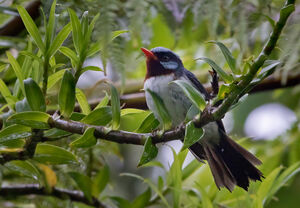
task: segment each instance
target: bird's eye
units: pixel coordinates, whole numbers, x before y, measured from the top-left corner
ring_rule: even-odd
[[[170,60],[170,57],[168,56],[164,56],[160,59],[165,62],[166,62]]]

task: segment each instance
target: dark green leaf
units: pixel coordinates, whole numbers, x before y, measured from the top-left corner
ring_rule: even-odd
[[[85,148],[93,146],[97,143],[97,141],[94,135],[94,133],[95,129],[90,127],[85,130],[84,134],[74,141],[70,143],[70,147],[83,148]]]
[[[69,117],[73,111],[75,104],[75,87],[76,85],[74,77],[70,71],[66,70],[63,76],[59,93],[58,100],[59,105],[61,114],[66,117]]]
[[[37,129],[49,129],[48,120],[50,117],[51,116],[43,112],[34,111],[30,111],[28,112],[23,112],[15,114],[9,117],[8,120],[9,121],[12,123],[18,124],[31,127]]]
[[[53,37],[55,32],[55,14],[56,0],[54,0],[52,3],[52,5],[50,11],[48,22],[46,29],[46,47],[49,48],[49,47],[52,42]],[[46,24],[46,23],[47,22],[43,23]]]
[[[144,150],[139,162],[138,167],[143,165],[154,159],[157,155],[158,154],[158,150],[156,146],[152,143],[152,141],[151,137],[148,137],[146,141],[144,146]]]
[[[72,32],[73,42],[76,50],[78,54],[80,53],[81,49],[81,45],[83,42],[82,32],[81,25],[79,19],[76,14],[73,10],[69,8],[68,11],[70,16],[72,28]]]
[[[102,107],[92,111],[92,112],[82,119],[81,122],[92,125],[101,125],[103,126],[108,124],[112,119],[112,114],[111,107],[107,107]]]
[[[27,101],[30,107],[33,111],[40,111],[45,112],[46,110],[46,105],[44,97],[42,92],[40,88],[36,82],[33,79],[29,78],[25,80],[24,79],[25,96],[26,94]]]
[[[45,46],[42,40],[41,36],[37,27],[32,19],[26,10],[26,9],[21,6],[17,6],[18,11],[26,28],[28,32],[34,40],[39,49],[44,53],[45,53]]]
[[[130,208],[132,207],[130,202],[127,200],[123,198],[115,196],[113,196],[109,198],[112,199],[112,200],[116,205],[118,208]]]
[[[99,194],[102,193],[102,192],[108,183],[109,181],[109,168],[108,166],[104,166],[96,175],[92,182],[93,182],[92,189],[93,196],[98,197]]]
[[[204,129],[200,128],[196,128],[193,122],[194,121],[190,121],[186,126],[185,136],[184,139],[184,143],[181,149],[181,151],[182,151],[188,148],[192,145],[197,142],[203,137],[204,133]]]
[[[226,83],[230,83],[233,82],[233,77],[228,74],[212,60],[208,58],[204,57],[201,58],[199,58],[195,60],[200,60],[204,61],[210,65],[213,69],[215,69],[220,76]]]
[[[39,162],[47,164],[65,164],[76,163],[78,162],[75,156],[70,152],[60,147],[48,144],[38,144],[35,152],[34,159]]]
[[[216,41],[209,41],[209,43],[212,43],[217,45],[221,50],[229,66],[234,74],[239,74],[240,72],[236,67],[236,62],[235,58],[234,58],[229,50],[223,43]]]
[[[206,104],[205,100],[199,91],[196,89],[189,83],[185,81],[181,80],[176,80],[170,83],[176,83],[181,89],[182,89],[184,93],[201,111],[205,108]]]
[[[66,131],[59,129],[54,128],[44,131],[44,136],[48,138],[49,139],[53,139],[53,140],[64,137],[71,135],[73,133],[67,132]]]
[[[158,127],[159,123],[159,122],[155,117],[153,113],[150,113],[143,121],[140,126],[136,131],[138,133],[147,133],[152,131]]]
[[[77,172],[69,172],[69,174],[73,179],[79,188],[84,194],[87,199],[91,202],[92,202],[92,184],[91,179],[87,176],[84,175]]]
[[[147,90],[146,93],[150,93],[151,96],[153,100],[158,113],[163,123],[163,126],[164,130],[167,130],[171,128],[172,126],[172,121],[170,116],[168,112],[166,107],[165,106],[163,101],[156,93],[151,91],[152,90]]]
[[[1,145],[5,145],[5,142],[22,138],[25,138],[31,136],[31,129],[32,128],[21,125],[14,124],[14,125],[9,126],[5,128],[0,131],[0,143]]]
[[[120,100],[118,92],[116,88],[111,84],[111,98],[112,114],[112,129],[118,129],[120,125]]]

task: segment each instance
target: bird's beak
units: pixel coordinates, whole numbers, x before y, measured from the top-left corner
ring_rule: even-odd
[[[154,53],[149,50],[145,48],[141,48],[141,49],[147,58],[148,59],[157,59],[157,58],[154,54]]]

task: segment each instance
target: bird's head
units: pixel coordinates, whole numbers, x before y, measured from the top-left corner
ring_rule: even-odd
[[[183,69],[183,65],[181,60],[177,54],[166,48],[162,47],[157,47],[150,50],[149,50],[145,48],[141,48],[147,59],[146,64],[147,62],[147,73],[146,78],[153,77],[151,76],[156,76],[173,73],[178,72]]]

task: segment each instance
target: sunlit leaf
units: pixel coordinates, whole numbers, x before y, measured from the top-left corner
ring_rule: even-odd
[[[138,133],[147,133],[152,131],[158,127],[159,126],[159,122],[155,117],[153,113],[150,113],[143,121],[139,127],[136,131]]]
[[[63,70],[60,70],[53,74],[48,77],[48,83],[47,88],[48,90],[52,88],[60,79],[62,79],[63,76],[65,71],[67,70],[65,69],[61,69]]]
[[[21,68],[18,62],[17,61],[12,55],[9,51],[6,51],[6,54],[11,65],[13,70],[14,70],[16,76],[19,80],[20,86],[22,90],[23,94],[25,94],[24,89],[23,81],[24,79]]]
[[[204,133],[204,129],[202,128],[198,128],[194,125],[193,121],[190,121],[186,126],[185,136],[184,139],[184,143],[181,149],[181,151],[182,151],[188,148],[192,145],[197,142],[203,137]]]
[[[82,136],[81,136],[74,141],[70,143],[71,148],[72,147],[81,148],[85,148],[93,146],[97,143],[97,141],[94,135],[95,128],[87,128]]]
[[[60,47],[59,51],[69,58],[70,60],[76,64],[79,62],[79,58],[77,57],[76,53],[67,47],[63,46],[61,47]]]
[[[105,106],[107,107],[102,107],[94,110],[89,114],[81,120],[81,122],[92,125],[107,125],[112,119],[112,114],[111,107]]]
[[[91,111],[90,106],[84,93],[78,88],[76,88],[76,98],[79,104],[83,114],[89,114]]]

